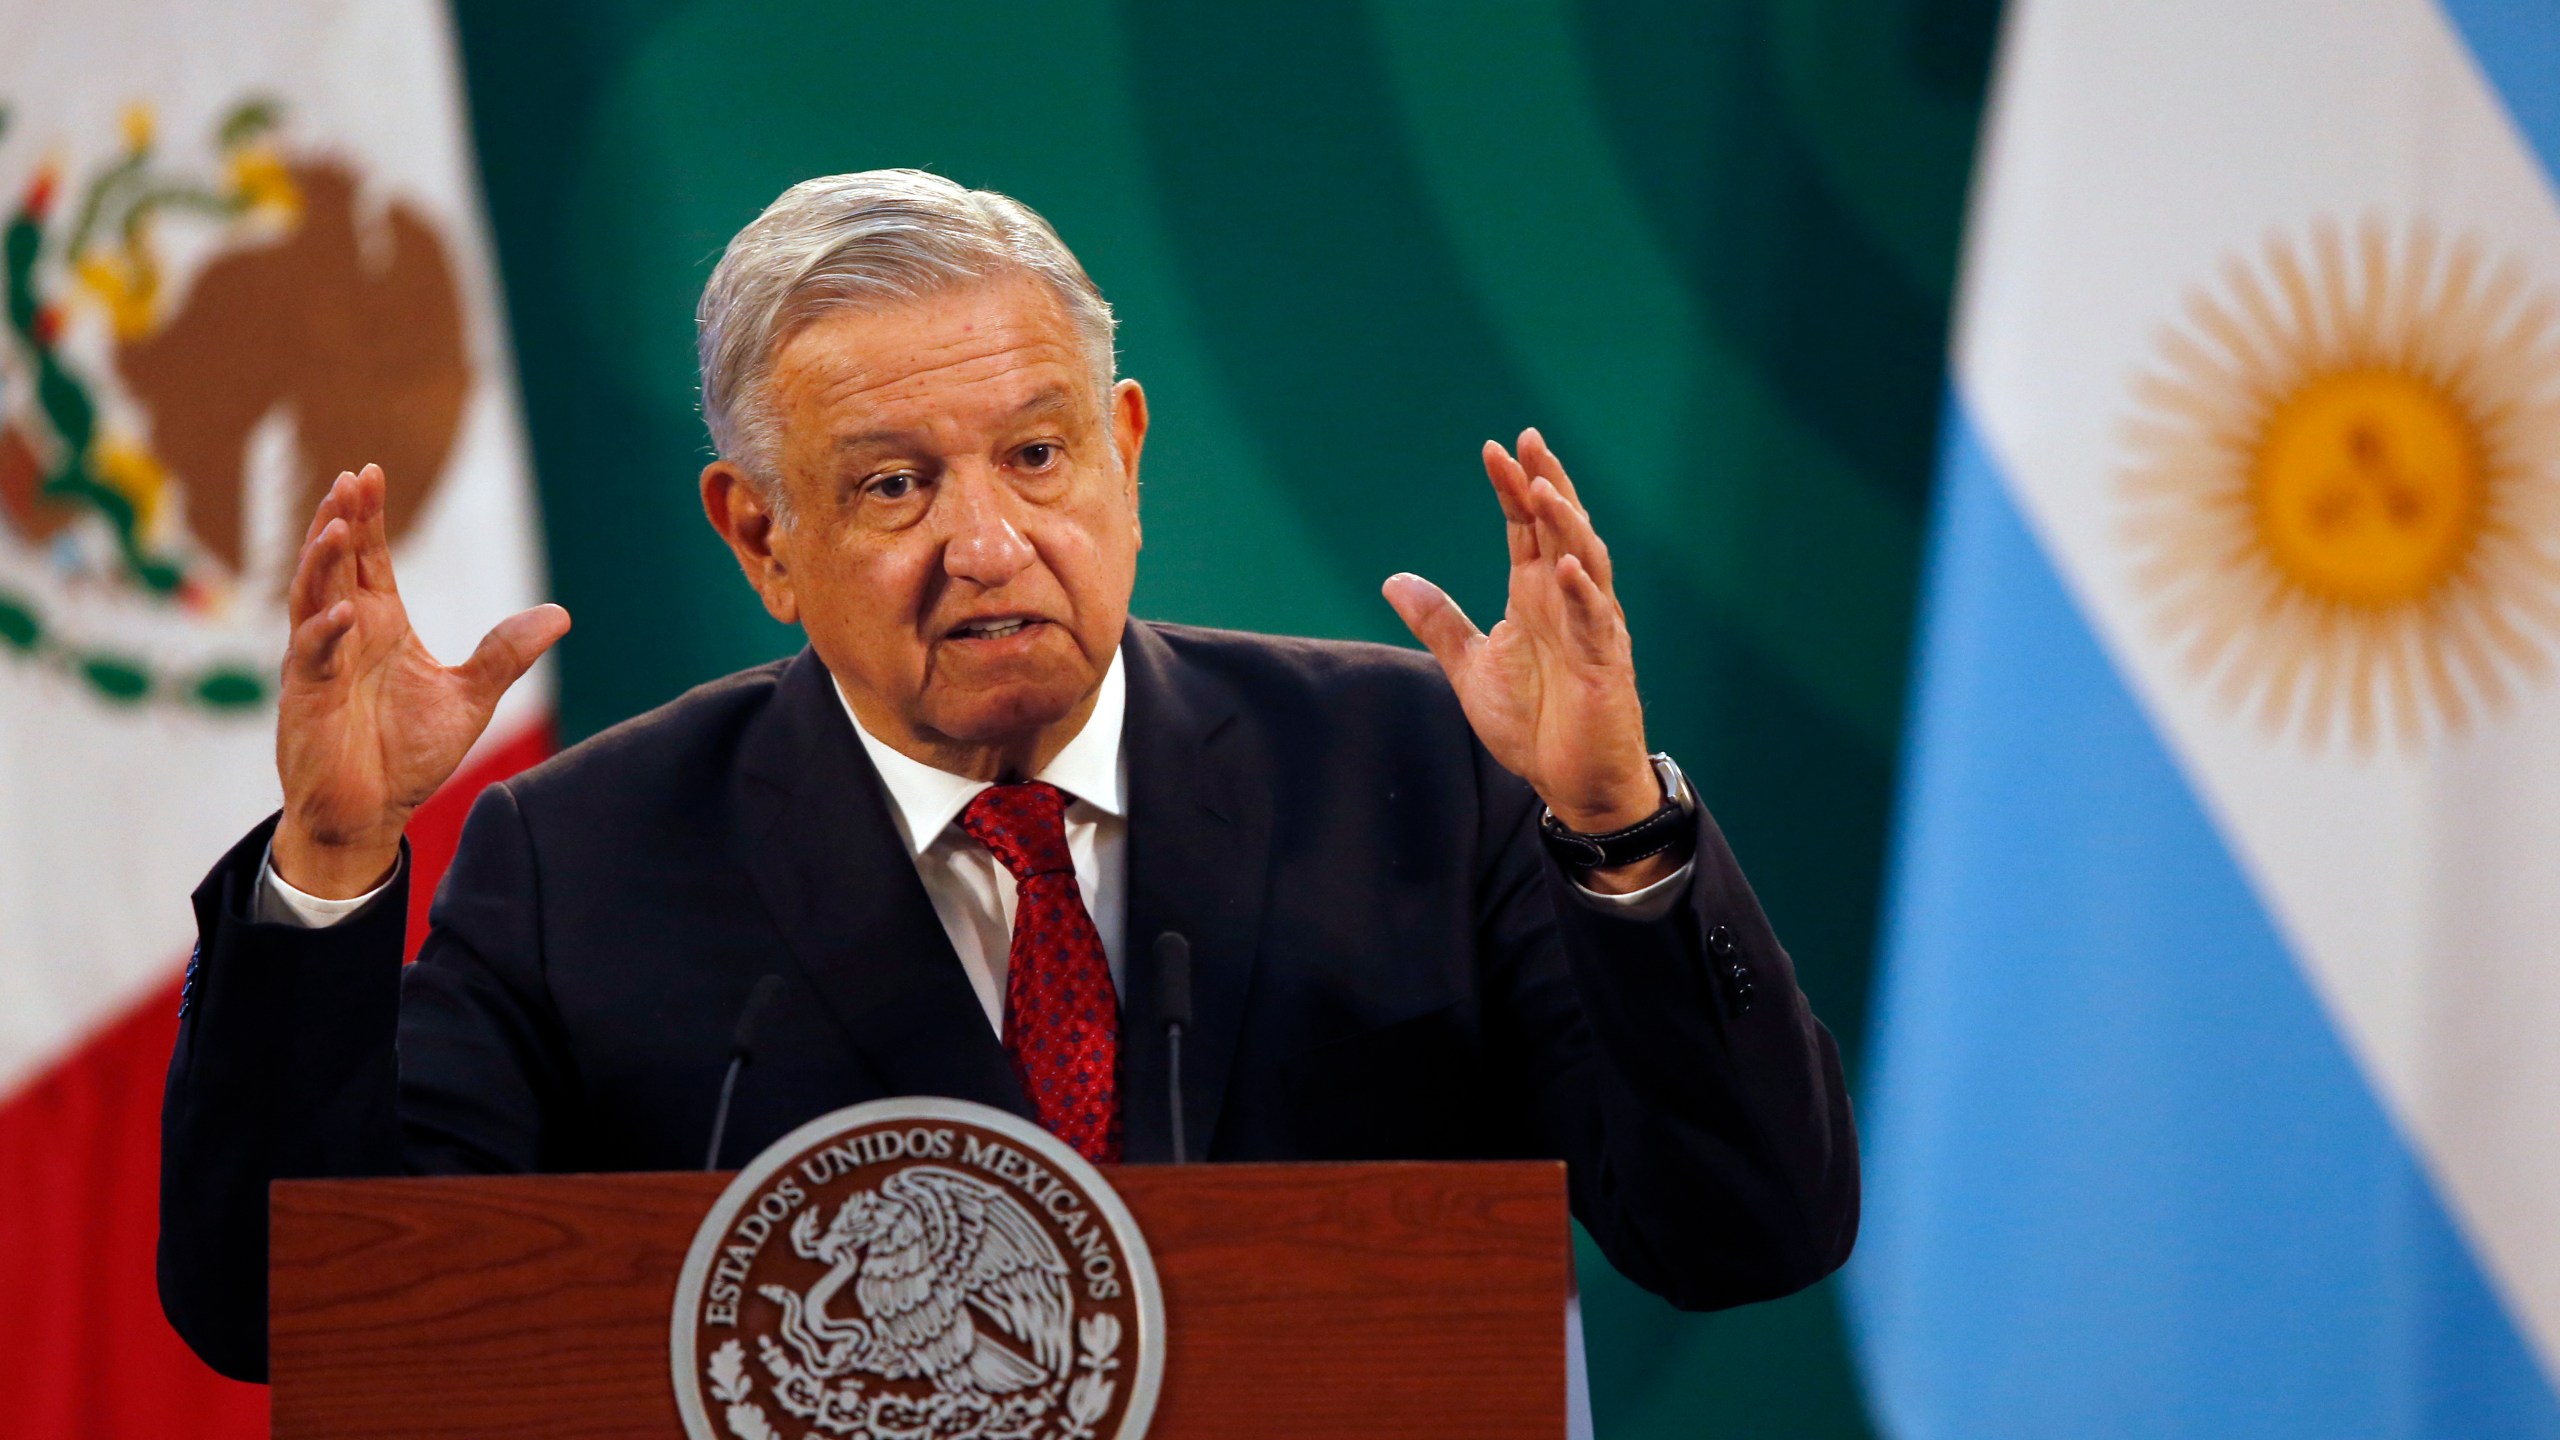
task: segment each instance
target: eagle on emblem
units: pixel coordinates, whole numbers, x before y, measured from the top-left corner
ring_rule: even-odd
[[[847,1199],[821,1229],[818,1208],[802,1212],[789,1233],[799,1256],[831,1266],[805,1293],[774,1284],[758,1288],[783,1311],[778,1330],[814,1379],[858,1371],[890,1380],[925,1379],[945,1394],[1004,1396],[1064,1378],[1071,1366],[1073,1308],[1069,1269],[1055,1243],[1014,1198],[990,1184],[941,1166],[915,1166]],[[835,1314],[830,1307],[849,1284],[861,1318]]]

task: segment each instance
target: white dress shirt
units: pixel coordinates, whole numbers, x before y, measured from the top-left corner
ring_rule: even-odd
[[[868,732],[845,702],[847,715],[888,792],[891,815],[944,928],[994,1028],[1001,1034],[1011,933],[1017,902],[1017,883],[1011,873],[956,823],[964,810],[991,783],[945,772],[908,757]],[[1125,986],[1126,762],[1122,743],[1127,687],[1120,658],[1115,652],[1086,724],[1036,777],[1066,793],[1065,831],[1079,889],[1100,937],[1117,991]]]
[[[348,899],[332,899],[310,895],[283,881],[272,866],[272,842],[267,856],[262,862],[262,881],[256,898],[254,919],[260,923],[283,923],[305,928],[327,928],[369,906],[398,877],[400,861],[380,885],[362,895]]]
[[[993,1028],[1001,1035],[1004,992],[1017,889],[1013,876],[955,822],[971,800],[991,783],[941,771],[898,752],[863,727],[838,687],[838,697],[890,800],[889,811],[947,935]],[[1088,722],[1037,777],[1066,793],[1065,831],[1082,898],[1097,927],[1117,989],[1124,987],[1127,822],[1126,685],[1121,659],[1115,652]],[[269,862],[263,868],[256,920],[318,928],[334,924],[367,907],[391,882],[353,899],[333,900],[307,895],[281,880]],[[1638,920],[1657,920],[1674,908],[1693,869],[1686,863],[1668,878],[1629,894],[1609,896],[1575,885],[1583,902]]]

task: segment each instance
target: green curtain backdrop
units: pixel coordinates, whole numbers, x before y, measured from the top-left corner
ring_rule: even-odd
[[[1536,422],[1564,454],[1616,555],[1656,740],[1683,760],[1741,853],[1824,1018],[1857,1055],[1964,188],[1997,0],[1310,0],[1266,7],[1161,0],[691,0],[460,1],[462,46],[541,480],[555,593],[578,618],[562,656],[564,736],[574,740],[715,675],[792,650],[798,639],[767,621],[699,516],[690,309],[723,241],[787,184],[818,173],[911,164],[1019,195],[1051,218],[1125,317],[1124,369],[1150,386],[1156,421],[1145,472],[1141,615],[1274,631],[1403,641],[1376,587],[1397,568],[1432,575],[1487,621],[1500,610],[1504,547],[1474,451]],[[1868,1434],[1834,1289],[1725,1315],[1681,1316],[1619,1280],[1586,1244],[1582,1255],[1596,1411],[1603,1436]]]

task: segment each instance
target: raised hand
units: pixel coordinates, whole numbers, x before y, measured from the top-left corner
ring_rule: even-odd
[[[384,511],[385,480],[379,466],[341,474],[316,508],[287,596],[291,630],[280,695],[277,758],[285,803],[270,853],[280,878],[304,892],[333,899],[358,896],[383,881],[396,861],[401,834],[412,813],[451,775],[488,723],[500,696],[570,627],[568,613],[557,605],[540,605],[499,622],[461,666],[444,667],[426,650],[411,624],[394,582]]]
[[[1613,589],[1610,559],[1560,461],[1533,427],[1520,434],[1517,459],[1496,442],[1485,443],[1483,461],[1506,521],[1511,564],[1506,612],[1490,633],[1481,632],[1441,588],[1414,574],[1395,574],[1382,586],[1386,599],[1443,668],[1473,729],[1496,761],[1528,782],[1567,827],[1590,834],[1623,828],[1651,816],[1664,802],[1660,782],[1648,759],[1628,629]],[[1666,855],[1619,874],[1598,871],[1591,879],[1602,889],[1631,889],[1674,871],[1682,858]]]

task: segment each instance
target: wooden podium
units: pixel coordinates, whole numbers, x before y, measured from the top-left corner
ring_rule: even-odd
[[[1561,1437],[1565,1432],[1564,1322],[1570,1247],[1562,1165],[1522,1163],[1105,1167],[1152,1250],[1164,1297],[1168,1351],[1152,1437]],[[270,1363],[275,1437],[680,1437],[670,1377],[669,1326],[678,1273],[697,1226],[728,1179],[709,1173],[279,1182],[272,1190]]]

